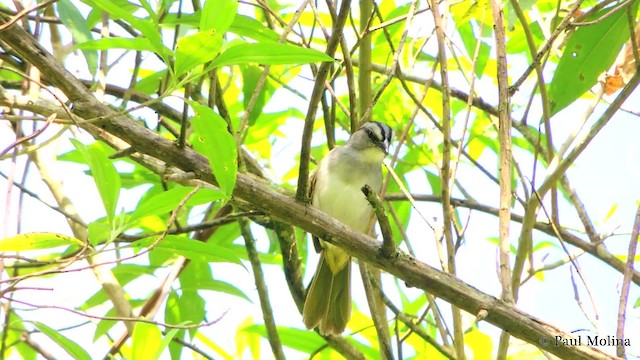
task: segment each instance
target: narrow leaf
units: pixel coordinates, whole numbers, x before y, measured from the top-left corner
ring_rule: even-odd
[[[77,7],[71,4],[70,0],[59,0],[57,3],[58,13],[62,22],[69,30],[75,42],[79,44],[88,41],[93,40],[93,36],[85,18],[81,14]],[[95,74],[97,70],[98,55],[96,51],[86,49],[82,51],[91,74]]]
[[[131,223],[145,216],[154,215],[166,214],[174,210],[177,206],[194,188],[188,187],[182,187],[180,186],[158,194],[147,199],[137,207],[135,211],[131,215],[129,222]],[[214,189],[200,189],[186,201],[188,206],[194,206],[204,204],[223,199],[225,195],[219,191]]]
[[[81,152],[90,168],[93,177],[104,205],[110,223],[113,224],[115,217],[116,208],[121,185],[120,177],[112,162],[101,148],[96,146],[87,146],[72,138],[71,140],[76,149]]]
[[[73,341],[68,338],[64,336],[59,332],[53,329],[42,323],[36,321],[32,323],[44,334],[50,338],[64,349],[72,358],[82,360],[91,360],[91,356],[79,345]]]
[[[322,347],[327,343],[325,341],[321,336],[314,332],[306,330],[277,326],[278,334],[283,345],[296,350],[306,353],[311,353]],[[265,326],[261,324],[255,324],[243,328],[243,331],[259,335],[268,339]]]
[[[194,261],[215,262],[227,262],[242,265],[239,257],[232,251],[224,247],[189,239],[185,237],[174,235],[168,235],[161,241],[155,245],[154,251],[164,252],[171,255],[181,255]],[[137,241],[131,244],[135,248],[145,248],[151,246],[156,241],[157,237],[149,237]]]
[[[104,50],[117,48],[141,51],[153,51],[156,49],[147,38],[119,38],[113,37],[111,38],[105,38],[83,42],[75,46],[79,49],[84,50]]]
[[[258,41],[279,41],[279,35],[274,31],[265,26],[257,20],[250,17],[239,14],[235,16],[234,20],[229,29],[229,31],[241,36],[245,36]]]
[[[262,42],[260,43],[251,43],[234,46],[228,49],[212,62],[212,66],[217,67],[228,65],[233,65],[250,63],[254,63],[270,65],[295,64],[303,64],[321,62],[330,62],[335,60],[324,53],[314,49],[310,49],[292,45],[269,42]]]
[[[132,359],[144,359],[149,358],[149,355],[154,354],[159,350],[162,340],[162,335],[157,325],[143,322],[136,322],[132,336]]]
[[[178,304],[183,322],[195,324],[199,324],[203,322],[206,314],[205,305],[205,301],[197,291],[184,291]],[[195,327],[188,330],[191,338],[193,338],[198,331]]]
[[[630,35],[626,7],[592,25],[580,27],[570,36],[553,78],[549,86],[549,96],[552,114],[559,112],[577,99],[596,84],[598,77],[612,65],[622,45],[628,40]],[[586,21],[594,20],[602,17],[612,9],[605,9],[595,14]],[[637,10],[637,1],[631,11],[634,15]]]
[[[152,355],[150,359],[156,360],[160,358],[160,357],[164,351],[171,343],[174,337],[178,334],[181,329],[174,328],[170,330],[169,330],[166,335],[162,338],[162,342],[161,342],[156,350],[156,354]],[[182,325],[190,323],[186,322]]]
[[[245,108],[247,108],[254,92],[256,91],[257,85],[262,73],[262,68],[252,65],[241,66],[241,70],[243,82],[242,90],[243,96],[243,104]],[[255,103],[252,111],[249,116],[249,125],[253,126],[258,118],[263,113],[263,109],[271,95],[275,90],[274,86],[268,81],[266,81]],[[259,130],[252,127],[252,133]],[[271,124],[279,125],[276,121]],[[281,120],[284,117],[280,117]]]
[[[209,161],[212,171],[221,190],[230,197],[235,186],[237,171],[237,150],[234,138],[228,131],[226,122],[216,113],[210,108],[194,102],[191,102],[192,106],[197,114],[192,120],[192,124],[194,128],[194,136],[192,143],[195,149],[206,157]]]
[[[164,46],[159,28],[150,21],[140,19],[134,16],[131,10],[118,4],[113,1],[107,0],[82,0],[95,9],[100,9],[108,13],[115,19],[123,19],[130,25],[141,32],[144,37],[148,39],[154,48],[154,52],[160,56],[167,65],[169,62],[168,55],[173,52],[165,46]]]
[[[73,237],[55,233],[46,233],[34,233],[20,234],[2,239],[0,239],[0,252],[19,251],[33,250],[48,249],[63,246],[75,245],[80,246],[84,246],[84,243],[80,240]]]
[[[200,30],[205,31],[213,29],[219,34],[223,35],[229,28],[233,22],[237,12],[238,4],[238,0],[206,0],[202,9],[200,21]]]
[[[217,56],[222,45],[222,38],[214,29],[206,31],[201,31],[194,34],[183,37],[178,40],[176,48],[176,57],[174,69],[177,77],[182,75],[196,67],[212,60]]]
[[[184,290],[208,290],[225,293],[231,295],[239,297],[244,299],[251,303],[251,299],[241,290],[235,286],[223,281],[210,279],[208,281],[198,284],[193,288],[190,286],[184,286],[180,287]]]

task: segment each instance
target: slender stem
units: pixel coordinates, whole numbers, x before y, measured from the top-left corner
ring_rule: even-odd
[[[383,304],[378,304],[377,301],[380,297],[376,296],[376,292],[372,283],[376,281],[376,279],[372,279],[373,275],[371,271],[368,268],[365,262],[359,261],[358,263],[367,301],[371,314],[378,338],[380,354],[383,360],[393,360],[393,354],[391,348],[390,338],[386,321],[386,317],[382,312],[386,309]],[[379,308],[383,311],[378,311]]]
[[[438,59],[442,84],[442,130],[443,136],[441,174],[442,191],[443,231],[445,240],[447,247],[447,271],[451,274],[455,276],[456,272],[455,255],[456,251],[453,239],[452,227],[451,186],[452,182],[451,161],[451,150],[452,146],[451,131],[451,111],[450,96],[448,80],[448,71],[445,41],[445,32],[439,7],[436,0],[431,0],[430,5],[433,15],[438,47]],[[452,311],[454,334],[454,345],[456,352],[456,356],[461,360],[465,359],[464,342],[464,335],[462,327],[462,316],[459,308],[453,306]]]
[[[640,230],[640,206],[639,204],[636,214],[628,249],[626,270],[624,274],[623,282],[619,302],[616,335],[616,339],[624,339],[626,314],[627,305],[630,286],[635,260],[639,234]],[[621,344],[616,345],[616,354],[618,357],[625,358],[625,347]]]
[[[501,297],[505,302],[513,304],[514,300],[511,287],[510,256],[510,226],[512,193],[511,188],[512,155],[511,132],[511,120],[509,108],[509,99],[507,65],[505,31],[503,19],[503,8],[496,0],[492,0],[491,4],[494,27],[494,33],[496,44],[499,100],[498,111],[499,132],[498,136],[500,148],[499,161],[500,206],[499,213],[499,278],[502,289]],[[509,334],[503,330],[500,338],[497,359],[506,359],[509,343]]]
[[[306,202],[308,196],[307,191],[309,172],[309,163],[311,152],[311,141],[315,119],[319,101],[324,91],[326,78],[331,66],[330,62],[324,62],[320,66],[316,75],[316,79],[309,102],[303,130],[302,140],[296,197],[298,201]],[[343,29],[346,23],[350,8],[351,0],[343,0],[337,17],[332,28],[332,36],[327,43],[326,54],[333,57],[338,47]]]
[[[361,35],[359,50],[359,58],[360,64],[358,74],[359,106],[359,113],[362,117],[359,123],[351,124],[353,133],[361,124],[370,120],[370,113],[366,117],[367,110],[372,99],[371,74],[371,33],[366,31],[372,11],[372,0],[359,0],[360,30]]]
[[[361,189],[368,201],[373,208],[379,224],[383,237],[383,244],[382,251],[383,255],[390,257],[395,253],[396,249],[395,243],[393,239],[390,223],[381,200],[375,192],[367,185],[366,185]]]
[[[279,360],[284,360],[285,358],[273,315],[262,267],[257,250],[255,246],[255,240],[249,227],[249,222],[245,220],[240,220],[240,229],[245,242],[248,257],[252,267],[256,287],[259,297],[264,321],[268,336],[269,343],[271,347],[274,357]]]

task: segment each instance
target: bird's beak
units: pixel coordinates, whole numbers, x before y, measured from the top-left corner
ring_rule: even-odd
[[[377,145],[387,156],[389,153],[389,142],[385,141],[377,143]]]

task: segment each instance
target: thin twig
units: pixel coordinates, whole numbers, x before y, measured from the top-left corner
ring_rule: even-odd
[[[355,125],[352,119],[351,132],[354,132],[361,124],[370,121],[370,112],[366,110],[372,103],[371,65],[372,59],[371,60],[372,53],[371,34],[366,31],[369,22],[372,18],[372,0],[359,0],[359,6],[360,26],[359,31],[361,35],[359,41],[359,55],[360,67],[358,73],[359,107],[359,115],[363,117],[356,119]]]
[[[498,133],[500,149],[499,158],[500,199],[499,220],[499,271],[498,275],[502,290],[501,297],[505,302],[513,304],[514,300],[512,293],[510,263],[510,237],[511,197],[512,199],[511,186],[512,156],[511,133],[511,120],[509,108],[508,78],[507,69],[505,30],[503,20],[503,8],[496,0],[492,0],[491,5],[494,28],[494,35],[496,43],[497,61],[497,72],[499,99],[498,112]],[[506,359],[509,343],[509,333],[503,330],[500,337],[498,348],[497,359]]]
[[[623,8],[629,6],[632,2],[637,0],[627,0],[620,3],[598,18],[590,21],[575,21],[569,24],[568,28],[573,28],[583,26],[587,26],[594,25],[603,21]]]
[[[58,1],[59,0],[48,0],[38,4],[37,4],[30,8],[26,8],[22,10],[16,14],[10,19],[6,22],[0,25],[0,32],[30,13],[46,7]]]
[[[447,347],[441,345],[432,337],[423,330],[423,328],[417,325],[405,314],[396,306],[391,301],[387,296],[382,296],[386,306],[396,315],[396,318],[406,325],[412,332],[416,334],[436,349],[440,353],[448,359],[453,360],[457,359],[452,350]]]
[[[450,96],[448,78],[449,77],[445,44],[445,31],[442,18],[437,0],[432,0],[429,2],[432,11],[434,22],[438,48],[438,62],[440,69],[440,73],[442,84],[442,155],[440,172],[442,188],[441,190],[443,201],[442,205],[443,221],[443,232],[446,245],[447,260],[445,269],[449,273],[455,276],[456,272],[455,251],[455,246],[453,240],[452,226],[451,187],[453,174],[451,170],[451,128],[452,124]],[[462,316],[459,308],[452,306],[452,311],[454,335],[454,345],[456,352],[456,356],[461,360],[465,360],[464,341],[464,335],[462,327]]]
[[[626,268],[625,263],[609,252],[602,246],[604,239],[596,244],[581,239],[575,235],[567,228],[559,227],[554,230],[552,226],[545,222],[534,222],[533,228],[551,236],[558,236],[555,234],[560,234],[565,242],[577,247],[593,256],[617,271],[623,274]],[[456,207],[462,207],[498,216],[500,209],[478,203],[472,200],[458,199],[453,198],[452,205]],[[410,194],[411,201],[416,202],[420,201],[435,202],[442,202],[442,197],[437,195],[415,194]],[[384,199],[386,201],[404,201],[408,200],[407,196],[402,193],[396,193],[392,194],[387,194]],[[511,213],[511,221],[522,223],[526,220],[524,216]],[[632,279],[635,284],[640,285],[640,272],[634,269]]]
[[[631,279],[634,268],[638,238],[640,230],[640,206],[639,204],[636,214],[629,245],[626,264],[627,268],[624,274],[618,309],[617,325],[616,332],[616,339],[624,339],[626,314]],[[616,345],[616,355],[621,358],[625,358],[625,347],[621,343]]]
[[[509,87],[509,92],[512,96],[516,92],[529,75],[541,62],[543,58],[551,48],[551,47],[560,34],[565,31],[570,24],[573,16],[580,7],[584,0],[577,0],[568,11],[569,15],[565,17],[554,31],[549,37],[546,42],[538,52],[529,66],[519,78]]]
[[[215,324],[221,320],[225,316],[227,311],[214,320],[199,324],[181,325],[183,324],[171,324],[147,319],[143,318],[111,316],[99,316],[90,314],[70,308],[55,305],[35,304],[20,300],[14,299],[11,301],[17,303],[38,309],[53,309],[65,311],[73,314],[92,319],[98,320],[123,322],[128,323],[134,323],[138,322],[151,324],[161,326],[170,329],[184,329],[184,330],[201,328],[210,326]]]
[[[34,350],[40,355],[46,359],[49,360],[56,360],[56,358],[45,349],[38,343],[33,340],[27,333],[25,333],[21,336],[20,340],[26,344],[28,346]],[[4,353],[1,354],[4,356]]]
[[[324,62],[320,66],[316,75],[316,79],[309,102],[307,113],[305,117],[300,155],[300,163],[298,175],[296,198],[298,201],[307,202],[307,191],[309,172],[309,164],[311,153],[311,141],[316,114],[319,102],[325,87],[326,78],[331,66],[330,62]],[[342,32],[349,13],[351,0],[343,0],[337,17],[332,28],[332,36],[327,43],[326,54],[332,57],[335,53],[339,44]]]
[[[382,304],[377,304],[377,299],[380,299],[375,293],[374,287],[371,283],[376,281],[371,279],[372,275],[368,269],[366,263],[363,261],[359,261],[358,263],[362,280],[363,282],[366,297],[378,339],[381,358],[384,360],[392,360],[393,356],[391,348],[391,344],[387,324],[385,320],[387,316],[381,316],[382,314],[377,310],[381,308],[384,309],[384,306],[379,306]]]
[[[236,137],[236,141],[239,147],[243,143],[247,133],[246,133],[251,113],[259,97],[266,82],[267,77],[270,71],[270,65],[265,65],[261,74],[255,86],[254,92],[249,100],[244,113],[241,119],[240,124],[237,129]],[[297,23],[305,8],[310,0],[304,0],[294,14],[292,19],[282,33],[278,41],[280,43],[284,42],[289,34],[293,30],[293,26]]]
[[[370,204],[373,208],[381,230],[383,238],[382,252],[384,256],[389,257],[393,255],[396,251],[396,247],[393,238],[390,223],[383,205],[382,202],[376,193],[367,185],[366,185],[361,188],[361,190]]]
[[[257,250],[255,246],[255,240],[249,227],[249,222],[245,220],[240,220],[240,229],[245,242],[248,257],[252,267],[256,288],[258,293],[263,316],[270,346],[275,359],[282,360],[287,359],[284,355],[281,343],[276,326],[265,280],[262,267]]]
[[[399,64],[400,56],[408,35],[410,25],[413,18],[418,0],[413,0],[410,5],[407,18],[406,17],[405,27],[397,48],[394,54],[393,61],[385,80],[380,86],[378,90],[364,112],[360,116],[360,124],[364,123],[370,116],[373,108],[382,95],[387,86],[388,86],[393,78],[395,78],[396,72],[399,68]]]

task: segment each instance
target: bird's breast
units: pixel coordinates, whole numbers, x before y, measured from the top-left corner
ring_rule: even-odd
[[[363,174],[352,171],[347,173],[341,172],[344,176],[337,176],[335,172],[326,172],[317,180],[312,201],[313,205],[333,217],[354,229],[358,231],[365,232],[373,210],[360,189],[366,184],[371,186],[374,191],[379,192],[381,185],[381,174]]]

